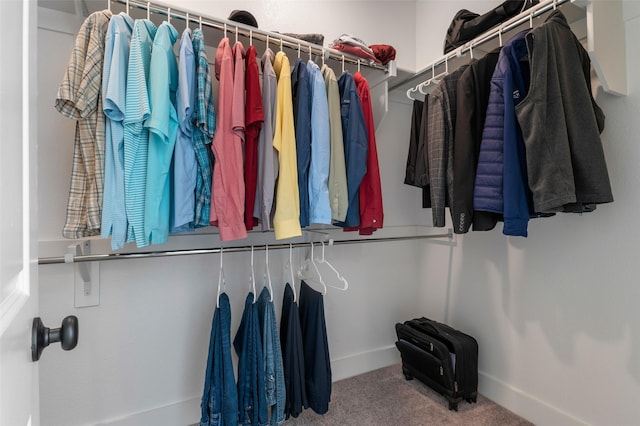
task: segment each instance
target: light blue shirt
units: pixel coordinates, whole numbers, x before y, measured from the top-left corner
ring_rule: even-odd
[[[129,48],[134,22],[128,15],[122,13],[112,17],[110,21],[105,39],[105,49],[102,85],[103,109],[105,116],[105,170],[104,191],[102,212],[101,237],[106,239],[112,234],[111,243],[112,250],[122,249],[125,245],[128,224],[126,216],[125,203],[124,168],[124,125],[127,73],[129,57]]]
[[[147,19],[135,21],[132,35],[127,75],[125,117],[124,123],[125,131],[124,138],[125,202],[127,219],[129,224],[127,242],[135,240],[137,247],[145,247],[150,244],[144,233],[144,215],[147,169],[148,145],[149,138],[147,129],[143,126],[143,122],[150,116],[151,110],[148,86],[152,44],[157,31],[156,25]]]
[[[319,224],[332,224],[332,216],[329,198],[328,183],[330,164],[330,129],[328,103],[324,79],[321,71],[317,64],[310,60],[306,64],[311,102],[311,160],[309,170],[308,188],[309,196],[309,222]]]
[[[194,229],[195,211],[195,195],[197,171],[197,162],[192,139],[193,123],[196,101],[196,61],[191,38],[191,30],[187,27],[182,34],[179,53],[177,99],[178,130],[173,161],[173,176],[171,212],[171,233],[187,232]]]
[[[173,47],[178,37],[178,32],[172,25],[165,21],[158,28],[153,44],[151,59],[149,93],[151,104],[151,115],[143,125],[149,129],[149,145],[147,169],[144,223],[145,236],[151,244],[162,244],[168,241],[170,214],[170,181],[171,165],[178,127],[178,120],[176,108],[176,94],[178,82],[178,69]]]

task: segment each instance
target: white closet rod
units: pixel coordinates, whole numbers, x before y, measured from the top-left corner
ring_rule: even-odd
[[[499,38],[505,33],[527,22],[531,25],[533,19],[571,0],[543,0],[538,4],[506,21],[495,29],[490,30],[448,53],[435,60],[434,62],[419,70],[409,79],[412,80],[431,72],[431,76],[426,80],[419,83],[407,91],[407,97],[411,93],[415,93],[421,86],[425,86],[431,81],[442,76],[444,73],[435,74],[435,69],[443,65],[447,65],[449,61],[461,56],[468,52],[472,53],[472,49],[498,37]],[[393,90],[402,84],[398,84],[388,90]]]
[[[67,256],[38,258],[39,265],[68,263],[133,259],[177,256],[215,254],[220,253],[222,249],[224,253],[245,252],[253,250],[266,250],[266,245],[262,244],[260,245],[251,245],[231,247],[197,249],[175,250],[128,253],[117,253],[103,254]],[[438,238],[444,238],[453,239],[453,233],[450,228],[446,234],[417,235],[409,236],[356,239],[330,241],[329,245],[341,245],[365,243],[378,242],[387,242],[411,240]],[[290,243],[267,244],[269,250],[297,248],[309,248],[309,242],[302,242],[289,244]]]
[[[263,30],[237,22],[208,16],[190,10],[175,8],[171,5],[155,1],[151,2],[140,0],[110,0],[113,2],[118,3],[157,14],[180,19],[186,22],[188,13],[190,23],[199,24],[224,31],[232,31],[249,38],[262,40],[278,47],[285,46],[294,49],[299,49],[305,53],[312,53],[328,59],[362,65],[387,72],[389,67],[349,54],[345,54],[334,49],[326,48],[309,42],[273,32]]]

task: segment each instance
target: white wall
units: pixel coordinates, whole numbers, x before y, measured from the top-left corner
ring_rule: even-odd
[[[67,353],[54,346],[48,348],[40,362],[41,417],[43,425],[74,425],[97,424],[140,425],[149,424],[172,425],[195,423],[199,418],[199,400],[202,390],[211,319],[213,313],[218,275],[218,255],[109,262],[100,264],[100,306],[84,308],[74,308],[72,265],[40,266],[41,315],[46,326],[55,327],[65,315],[77,315],[80,323],[80,340],[77,348]],[[394,346],[394,323],[419,314],[418,246],[417,242],[339,246],[327,250],[327,258],[350,280],[349,292],[328,291],[325,305],[334,380],[394,363],[400,360]],[[39,231],[41,256],[62,254],[67,243],[60,238],[68,187],[75,124],[54,111],[53,102],[80,21],[41,9],[39,37],[39,144]],[[414,28],[405,26],[405,21],[413,22],[413,2],[376,2],[374,7],[362,8],[363,2],[305,2],[282,2],[282,8],[267,8],[260,3],[214,2],[209,8],[220,8],[218,16],[225,17],[232,8],[254,9],[261,28],[303,32],[322,31],[329,40],[343,32],[355,33],[371,43],[386,42],[410,49],[401,56],[412,60]],[[414,225],[421,205],[412,189],[403,185],[409,110],[408,106],[394,104],[378,131],[378,147],[385,205],[385,230],[378,231],[380,236],[393,235],[399,225]],[[232,306],[232,334],[238,325],[245,296],[249,289],[249,253],[225,255],[225,273]],[[280,310],[287,252],[269,253],[278,315]],[[167,246],[151,247],[156,249],[219,245],[216,234],[172,238]],[[239,244],[273,242],[273,235],[256,233]],[[256,271],[261,277],[264,263],[263,252],[256,253]],[[92,240],[95,251],[108,251],[106,242]],[[203,2],[185,3],[185,7],[204,9]],[[362,9],[363,19],[352,19],[354,11]],[[392,5],[400,15],[388,13]]]
[[[599,206],[595,212],[582,215],[564,215],[530,221],[528,238],[507,238],[501,234],[501,224],[493,232],[468,234],[457,239],[458,245],[450,255],[425,244],[421,253],[423,313],[448,322],[474,335],[480,343],[480,392],[538,424],[555,424],[633,425],[640,421],[637,404],[640,397],[640,328],[637,242],[640,235],[636,217],[640,204],[640,149],[636,140],[640,127],[636,116],[640,106],[640,80],[636,71],[640,65],[640,52],[636,42],[640,36],[640,12],[637,2],[626,2],[625,7],[629,88],[629,97],[614,97],[598,91],[597,100],[608,117],[602,138],[615,200],[612,204]],[[424,26],[437,25],[445,16],[432,15]],[[475,3],[459,1],[453,9],[476,7]]]

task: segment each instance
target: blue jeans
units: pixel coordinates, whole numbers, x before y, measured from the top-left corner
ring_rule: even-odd
[[[249,293],[245,301],[245,307],[239,328],[233,343],[239,358],[238,371],[238,410],[240,414],[239,423],[243,425],[252,425],[265,426],[268,422],[268,412],[265,394],[262,345],[260,335],[257,304],[253,304],[254,298],[253,293]]]
[[[267,288],[264,287],[257,301],[260,327],[262,333],[263,353],[265,376],[266,400],[268,405],[272,407],[269,425],[273,426],[281,424],[285,421],[284,408],[286,399],[285,390],[284,372],[281,348],[273,302],[270,301],[270,294]]]
[[[215,310],[212,323],[209,350],[206,371],[204,390],[201,405],[201,417],[200,426],[236,426],[238,422],[237,401],[237,393],[235,385],[235,379],[231,355],[230,333],[231,313],[228,295],[221,293],[219,300],[219,307]]]

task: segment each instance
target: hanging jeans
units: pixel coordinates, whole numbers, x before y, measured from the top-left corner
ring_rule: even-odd
[[[282,355],[275,313],[269,290],[265,287],[261,292],[257,302],[258,308],[258,316],[262,337],[264,368],[265,375],[264,379],[267,405],[272,406],[269,424],[272,426],[279,425],[285,421],[284,410],[286,396]]]
[[[231,356],[230,332],[231,312],[228,296],[223,292],[219,297],[219,307],[215,310],[212,323],[209,350],[206,371],[204,390],[201,405],[201,417],[200,426],[236,426],[238,422],[237,401],[237,396],[233,366]]]
[[[283,359],[286,401],[284,412],[287,419],[291,416],[296,417],[302,412],[303,408],[308,406],[305,384],[304,358],[302,344],[302,336],[300,326],[300,318],[297,304],[294,300],[294,294],[291,286],[287,284],[284,292],[280,330],[280,335]]]
[[[240,416],[239,421],[240,425],[253,425],[264,426],[268,424],[268,412],[265,394],[263,356],[259,325],[257,304],[253,304],[254,298],[253,293],[249,293],[245,301],[245,306],[240,325],[233,343],[234,347],[239,358],[238,365],[238,398],[237,403]]]
[[[323,295],[313,289],[302,280],[300,292],[300,320],[302,333],[304,356],[304,366],[307,398],[309,407],[319,414],[325,414],[328,410],[330,400],[332,381],[331,369],[324,312]]]

